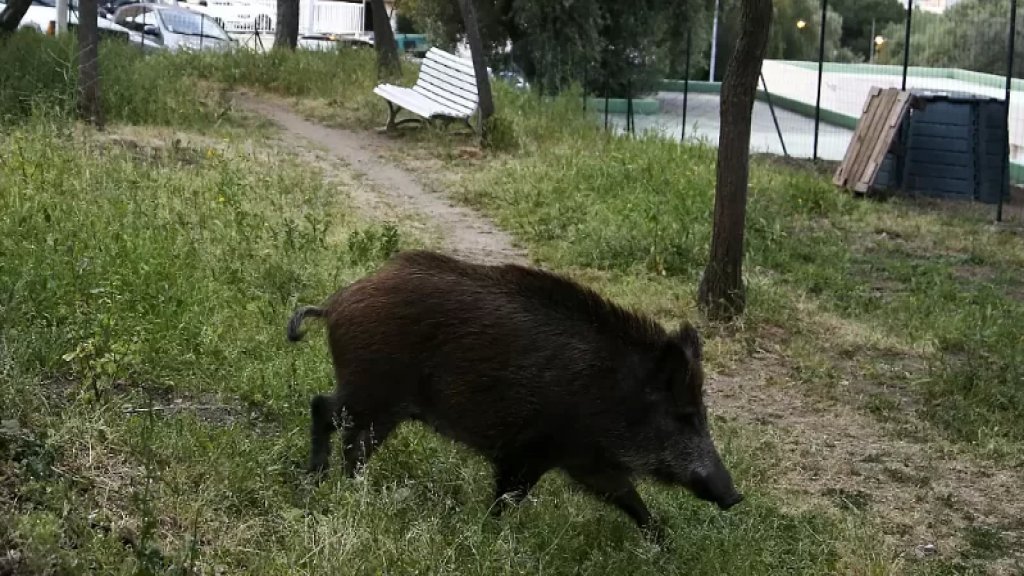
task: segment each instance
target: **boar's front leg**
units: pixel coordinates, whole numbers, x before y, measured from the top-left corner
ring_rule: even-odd
[[[651,515],[627,473],[615,470],[599,470],[585,468],[581,469],[567,469],[568,474],[591,493],[615,506],[627,514],[645,532],[651,535],[655,541],[660,542],[663,538],[661,530]]]

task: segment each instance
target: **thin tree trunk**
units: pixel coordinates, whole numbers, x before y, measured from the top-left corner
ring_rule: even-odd
[[[79,4],[78,27],[79,67],[78,90],[78,108],[81,118],[102,129],[104,122],[100,90],[100,79],[98,45],[99,41],[98,26],[98,11],[97,0],[82,0]]]
[[[485,134],[486,122],[494,113],[494,106],[491,88],[487,71],[483,45],[473,0],[459,0],[460,7],[471,53],[476,79],[480,116],[480,132]]]
[[[397,49],[397,45],[386,7],[383,0],[371,0],[371,5],[374,33],[374,43],[377,55],[377,68],[378,78],[382,80],[398,78],[401,76],[401,65]]]
[[[720,320],[729,320],[744,312],[746,295],[742,272],[749,164],[749,151],[752,110],[762,63],[766,52],[773,8],[771,0],[742,0],[741,29],[736,48],[729,63],[721,90],[720,133],[713,232],[709,260],[699,288],[698,302],[709,317]]]
[[[299,24],[299,13],[300,5],[299,0],[277,0],[277,20],[275,29],[274,48],[288,49],[293,50],[297,47]]]
[[[31,4],[32,0],[8,0],[4,8],[0,13],[0,32],[7,33],[16,31],[20,23]]]

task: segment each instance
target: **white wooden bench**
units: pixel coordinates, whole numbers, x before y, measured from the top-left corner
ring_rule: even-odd
[[[462,121],[473,130],[470,120],[478,110],[478,97],[473,62],[437,48],[430,48],[422,62],[419,76],[414,86],[410,88],[388,84],[382,84],[375,87],[374,92],[386,100],[389,107],[388,130],[408,122],[427,122],[437,119],[447,122]],[[404,108],[419,118],[407,118],[396,122],[398,112]]]

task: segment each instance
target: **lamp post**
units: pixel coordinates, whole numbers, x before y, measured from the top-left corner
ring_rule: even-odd
[[[885,38],[881,35],[877,35],[873,38],[871,47],[872,49],[871,60],[870,58],[871,63],[874,63],[877,53],[883,46],[885,42]]]
[[[715,10],[713,20],[713,27],[711,45],[711,50],[709,68],[709,82],[714,82],[717,56],[718,38],[718,26],[720,10],[720,0],[716,0],[715,5]]]

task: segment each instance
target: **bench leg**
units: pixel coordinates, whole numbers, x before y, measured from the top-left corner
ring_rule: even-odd
[[[385,130],[390,131],[395,129],[400,126],[410,123],[422,123],[426,121],[418,117],[405,118],[397,121],[397,115],[403,109],[388,100],[389,111],[387,123]]]
[[[422,124],[426,122],[420,118],[406,118],[401,120],[394,124],[394,126],[400,126],[405,124],[414,123]]]
[[[400,109],[396,105],[389,101],[388,102],[389,110],[389,114],[386,127],[386,130],[390,131],[396,128],[397,124],[395,120]]]

